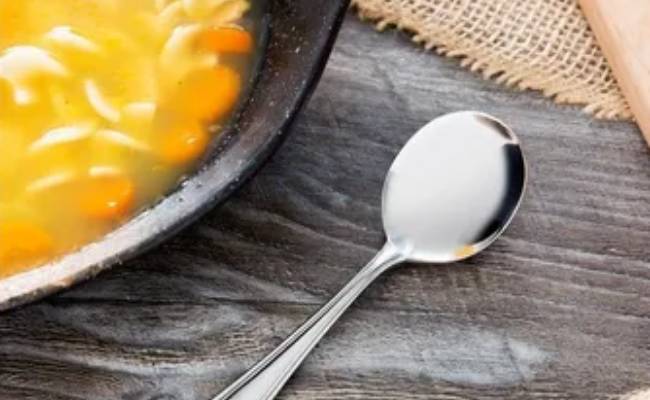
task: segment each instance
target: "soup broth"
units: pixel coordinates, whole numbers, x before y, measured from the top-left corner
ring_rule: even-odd
[[[0,277],[16,273],[72,251],[102,236],[169,191],[197,163],[230,116],[249,77],[254,49],[256,20],[251,15],[249,0],[0,0]]]

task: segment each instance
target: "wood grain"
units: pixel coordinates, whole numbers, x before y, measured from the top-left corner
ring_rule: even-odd
[[[650,157],[634,124],[598,122],[572,108],[558,106],[536,94],[513,92],[481,80],[450,62],[416,48],[400,33],[379,33],[349,17],[321,85],[287,143],[270,164],[231,201],[176,238],[151,253],[61,295],[0,316],[0,400],[46,399],[207,400],[274,346],[331,295],[375,252],[382,242],[379,201],[383,175],[402,144],[423,124],[442,113],[463,109],[484,110],[508,122],[522,138],[531,169],[529,193],[511,229],[486,253],[458,265],[438,267],[408,266],[390,273],[370,289],[317,349],[280,397],[286,400],[366,399],[371,400],[559,399],[584,400],[609,399],[650,385]]]
[[[606,56],[638,122],[647,140],[650,144],[650,45],[648,39],[650,35],[650,2],[643,0],[580,0],[580,4],[591,25]]]

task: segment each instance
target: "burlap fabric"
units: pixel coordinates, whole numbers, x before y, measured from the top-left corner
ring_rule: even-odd
[[[412,34],[415,41],[446,56],[459,58],[462,65],[504,84],[522,89],[538,89],[559,103],[580,104],[589,112],[600,118],[613,119],[631,119],[631,113],[619,89],[576,0],[352,0],[362,18],[374,21],[380,29],[395,26]]]

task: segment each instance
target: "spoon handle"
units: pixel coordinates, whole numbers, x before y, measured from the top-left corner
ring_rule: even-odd
[[[342,290],[275,349],[217,396],[212,400],[273,400],[290,377],[320,340],[347,309],[370,284],[380,275],[388,269],[406,259],[393,244],[387,243],[374,259],[363,268]]]

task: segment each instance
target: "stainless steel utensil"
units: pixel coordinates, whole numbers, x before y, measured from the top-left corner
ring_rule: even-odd
[[[274,398],[307,355],[356,298],[380,275],[401,262],[431,263],[436,264],[455,262],[472,256],[483,250],[496,240],[510,223],[522,200],[526,184],[526,165],[518,139],[508,127],[493,117],[477,112],[461,112],[439,117],[424,127],[412,137],[399,154],[389,170],[384,184],[382,210],[387,243],[372,261],[366,266],[331,300],[272,352],[221,393],[213,400],[269,400]]]

